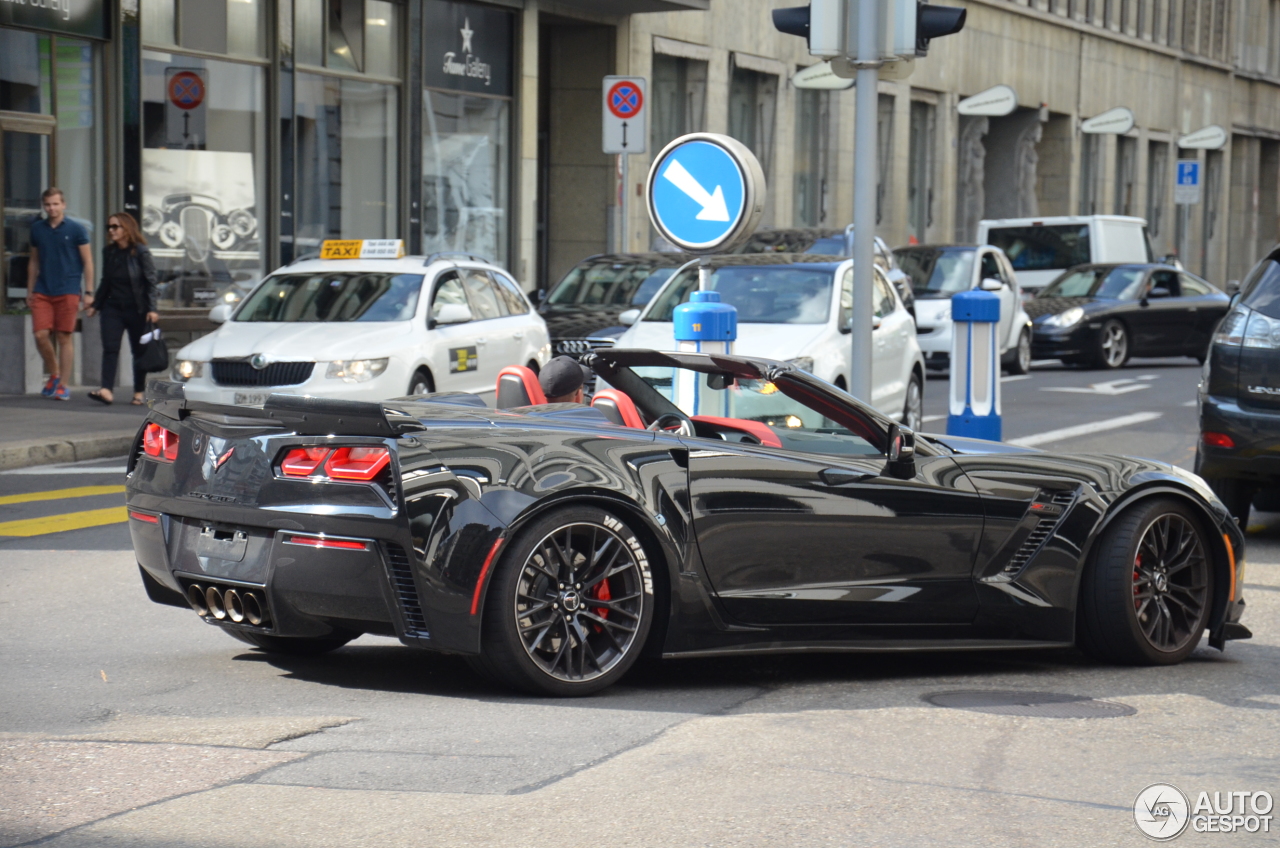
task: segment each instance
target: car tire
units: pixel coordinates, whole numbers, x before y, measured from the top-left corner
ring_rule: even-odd
[[[360,635],[356,633],[344,633],[329,637],[282,637],[228,628],[224,628],[228,634],[267,653],[291,656],[315,656],[328,653],[342,647]]]
[[[1205,477],[1205,481],[1223,503],[1242,529],[1247,525],[1250,515],[1250,510],[1258,488],[1238,479],[1215,477]]]
[[[1094,361],[1099,368],[1110,369],[1116,369],[1121,367],[1128,361],[1130,354],[1130,341],[1127,329],[1123,323],[1115,319],[1111,319],[1106,322],[1099,333]]]
[[[1013,375],[1024,375],[1029,373],[1032,358],[1031,347],[1031,332],[1025,329],[1021,333],[1016,346],[1009,354],[1007,360],[1004,364],[1008,372]]]
[[[1116,518],[1105,530],[1084,572],[1077,618],[1078,646],[1096,659],[1126,665],[1167,665],[1181,662],[1197,647],[1206,627],[1213,600],[1212,565],[1208,543],[1197,515],[1183,502],[1168,497],[1142,501]]]
[[[530,369],[536,377],[540,372],[540,367],[539,363],[535,360],[531,360],[526,363],[526,367]]]
[[[614,514],[594,506],[582,505],[556,509],[524,528],[503,550],[484,602],[480,656],[472,661],[484,675],[512,688],[555,697],[589,695],[614,683],[628,671],[642,650],[655,614],[653,583],[646,550],[632,530]]]
[[[923,389],[921,376],[914,372],[907,388],[902,423],[917,433],[923,424]]]
[[[430,374],[426,369],[420,368],[414,374],[410,382],[408,392],[410,396],[429,394],[435,392],[434,382]]]

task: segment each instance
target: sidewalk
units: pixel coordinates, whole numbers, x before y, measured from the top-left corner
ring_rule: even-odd
[[[136,407],[128,404],[132,394],[126,389],[117,394],[124,399],[108,407],[87,398],[89,388],[73,387],[71,401],[56,401],[37,395],[0,395],[0,471],[30,466],[71,462],[126,455],[147,411],[147,406]]]

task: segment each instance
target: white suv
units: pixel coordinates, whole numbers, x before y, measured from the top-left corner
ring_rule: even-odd
[[[183,383],[188,399],[240,405],[261,405],[271,392],[370,401],[437,391],[471,392],[492,399],[499,370],[509,364],[538,368],[551,358],[547,326],[506,270],[478,258],[455,253],[380,259],[304,259],[276,270],[236,307],[218,306],[209,315],[221,327],[181,349],[171,369],[171,379]]]
[[[735,354],[787,361],[843,389],[849,385],[851,351],[852,260],[796,254],[756,254],[712,257],[709,288],[719,292],[723,301],[737,307],[738,335],[732,349]],[[917,430],[921,422],[924,379],[924,364],[912,319],[892,285],[877,266],[874,279],[875,318],[870,331],[873,342],[873,380],[871,406]],[[639,315],[624,313],[620,320],[631,325],[616,343],[619,348],[675,349],[673,311],[698,288],[698,267],[690,264],[671,277]]]

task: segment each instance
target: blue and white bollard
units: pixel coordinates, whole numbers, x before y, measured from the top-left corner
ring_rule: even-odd
[[[956,293],[951,300],[953,338],[950,362],[950,400],[946,434],[995,441],[1002,439],[999,349],[996,336],[1000,313],[1000,297],[994,293],[980,290]]]
[[[693,352],[731,354],[737,330],[737,311],[734,306],[721,302],[719,292],[706,290],[692,292],[690,301],[675,307],[673,318],[676,349],[681,352]],[[690,416],[697,414],[723,416],[724,392],[703,391],[699,374],[685,369],[677,370],[677,381],[673,403]]]

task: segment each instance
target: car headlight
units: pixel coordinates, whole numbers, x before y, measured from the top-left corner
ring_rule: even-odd
[[[388,366],[389,358],[369,359],[338,361],[330,362],[326,374],[327,378],[341,379],[352,383],[369,381],[383,373]]]
[[[172,379],[177,382],[186,382],[194,378],[198,378],[202,376],[204,363],[199,361],[185,360],[178,360],[174,364],[171,370]]]
[[[1071,327],[1080,322],[1084,317],[1084,310],[1080,307],[1071,307],[1063,312],[1048,316],[1043,322],[1043,326],[1054,328],[1066,328]]]
[[[813,373],[814,367],[814,361],[813,357],[804,356],[806,357],[799,357],[787,360],[787,364],[806,372]]]

